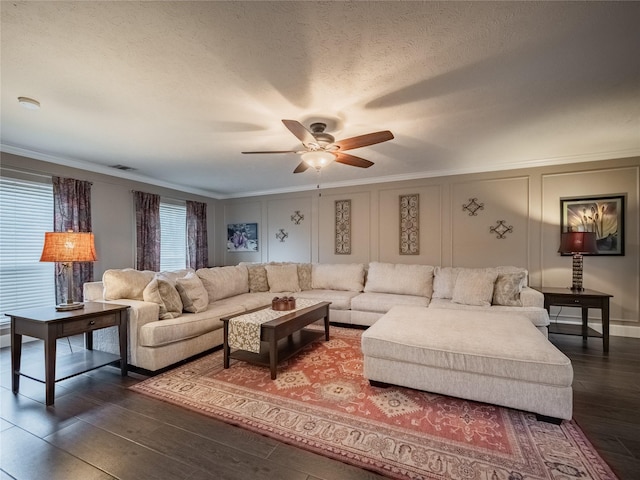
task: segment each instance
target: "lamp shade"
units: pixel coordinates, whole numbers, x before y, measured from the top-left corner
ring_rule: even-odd
[[[558,252],[564,254],[593,254],[598,252],[596,241],[596,234],[593,232],[567,232],[561,234],[561,243]]]
[[[94,240],[94,234],[87,232],[46,232],[44,244],[40,262],[92,262],[97,260],[95,251]]]

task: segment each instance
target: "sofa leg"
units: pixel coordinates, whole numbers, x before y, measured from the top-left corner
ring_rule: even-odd
[[[536,414],[536,420],[554,424],[556,425],[560,425],[562,423],[562,419],[554,417],[542,415],[540,414]]]
[[[369,382],[372,387],[383,388],[387,388],[391,386],[390,384],[378,381],[373,380],[369,380]]]

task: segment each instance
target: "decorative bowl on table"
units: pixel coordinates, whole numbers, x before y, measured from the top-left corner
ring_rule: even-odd
[[[272,309],[276,311],[285,311],[294,310],[296,307],[296,301],[294,297],[274,297],[272,300]]]

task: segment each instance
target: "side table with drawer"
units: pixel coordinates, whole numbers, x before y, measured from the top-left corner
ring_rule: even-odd
[[[53,405],[55,396],[54,387],[55,382],[98,368],[119,360],[122,376],[127,376],[127,340],[128,306],[91,302],[87,302],[83,309],[68,311],[57,311],[54,306],[30,309],[5,314],[11,318],[11,355],[12,391],[18,394],[21,375],[46,384],[46,405]],[[42,380],[42,365],[28,366],[21,370],[22,335],[26,335],[44,340],[44,380]],[[120,356],[93,350],[93,330],[117,326],[119,332]],[[56,362],[56,339],[85,333],[85,350],[62,357],[60,362]]]
[[[609,309],[610,299],[613,295],[593,290],[585,289],[581,291],[573,290],[569,288],[545,287],[533,287],[544,295],[544,307],[549,312],[551,306],[564,306],[581,308],[582,314],[582,325],[560,324],[549,324],[549,333],[579,335],[583,337],[583,342],[586,346],[588,337],[601,337],[603,341],[603,352],[608,354],[609,348],[609,327],[610,323],[609,314]],[[588,312],[589,308],[601,309],[602,325],[602,334],[593,329],[588,326]]]

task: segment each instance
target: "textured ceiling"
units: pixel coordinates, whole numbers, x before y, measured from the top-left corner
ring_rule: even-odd
[[[279,121],[284,118],[307,121],[327,117],[337,139],[388,129],[396,136],[392,141],[349,152],[375,162],[369,170],[334,164],[322,171],[322,185],[330,186],[640,155],[640,3],[634,2],[130,2],[1,2],[1,150],[102,172],[119,173],[107,167],[119,163],[137,169],[126,176],[217,197],[314,188],[316,172],[291,173],[300,160],[296,155],[242,155],[240,151],[298,149],[299,141]],[[17,96],[33,97],[42,103],[39,112],[19,107]]]

